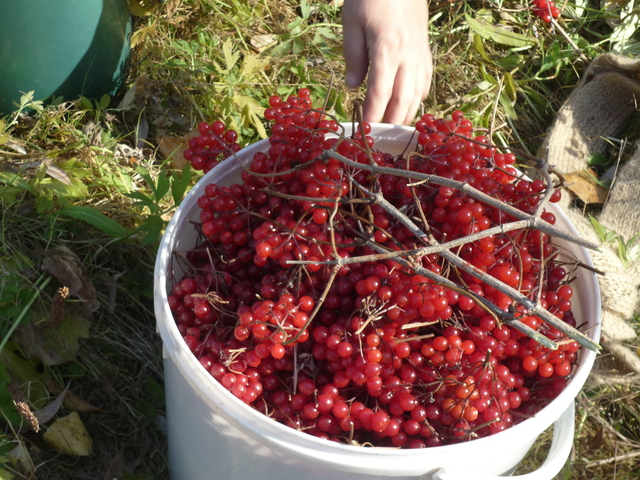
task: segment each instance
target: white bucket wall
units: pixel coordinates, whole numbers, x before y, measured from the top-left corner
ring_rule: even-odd
[[[208,173],[190,192],[172,219],[162,240],[155,267],[155,309],[159,331],[164,343],[165,384],[171,479],[176,480],[270,480],[381,479],[391,477],[397,479],[460,478],[479,479],[511,472],[524,457],[539,435],[562,416],[563,435],[557,435],[556,456],[541,473],[544,477],[524,476],[528,479],[550,479],[562,466],[568,455],[572,438],[573,401],[585,382],[595,359],[595,353],[581,348],[576,371],[566,389],[534,417],[495,435],[460,444],[416,450],[356,447],[323,440],[291,429],[266,417],[241,402],[217,382],[200,364],[182,340],[167,302],[168,290],[183,274],[172,261],[174,251],[185,251],[195,246],[195,229],[187,220],[198,222],[199,209],[196,202],[207,184],[229,185],[238,180],[241,168],[236,159],[229,159]],[[596,342],[600,338],[600,294],[595,274],[583,268],[574,284],[573,311],[579,324],[585,324],[584,331]],[[372,133],[380,149],[392,153],[404,151],[415,130],[409,128],[373,123]],[[593,265],[585,249],[558,240],[558,245],[569,250],[571,256],[588,265]],[[243,162],[250,162],[254,153],[268,149],[268,141],[262,141],[244,149],[236,155]],[[557,218],[557,225],[578,235],[564,213],[550,205]],[[442,470],[459,472],[453,476]]]

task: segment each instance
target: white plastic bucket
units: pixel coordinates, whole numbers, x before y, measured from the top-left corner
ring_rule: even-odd
[[[167,298],[172,279],[179,280],[183,273],[172,260],[172,252],[187,250],[195,246],[195,229],[187,221],[198,221],[199,210],[196,202],[207,184],[229,185],[238,180],[241,168],[236,159],[229,159],[212,170],[193,188],[172,219],[162,240],[155,267],[155,310],[159,331],[164,343],[165,386],[167,405],[170,471],[172,480],[278,480],[381,479],[386,478],[422,480],[434,479],[485,480],[512,473],[541,433],[554,423],[553,443],[547,461],[538,471],[517,478],[529,480],[549,480],[559,472],[571,452],[574,430],[574,400],[586,380],[595,359],[595,353],[582,348],[573,378],[559,396],[533,417],[497,434],[460,444],[422,449],[365,448],[331,442],[297,431],[268,418],[244,404],[218,383],[200,364],[183,341],[169,308]],[[583,269],[574,283],[573,311],[578,322],[586,324],[585,331],[596,343],[600,335],[600,295],[596,275]],[[404,151],[414,129],[374,123],[371,134],[376,140],[376,146],[387,152],[396,153]],[[268,150],[269,145],[266,139],[244,149],[236,155],[243,162],[250,162],[255,152]],[[559,241],[578,261],[593,266],[586,249]],[[557,218],[557,225],[578,235],[564,213],[550,205]]]

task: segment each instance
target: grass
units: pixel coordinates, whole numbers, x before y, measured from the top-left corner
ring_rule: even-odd
[[[339,8],[329,1],[217,0],[169,0],[148,15],[135,18],[131,68],[124,88],[115,99],[79,100],[43,107],[26,95],[23,104],[36,112],[8,115],[0,126],[0,338],[7,342],[0,358],[0,404],[4,417],[0,439],[0,477],[62,479],[168,479],[160,339],[155,332],[152,298],[154,254],[161,231],[189,185],[198,180],[198,174],[182,170],[168,138],[178,138],[193,130],[199,121],[221,119],[238,131],[245,145],[265,136],[262,111],[270,94],[288,95],[303,86],[310,88],[316,105],[324,104],[342,120],[350,119],[353,102],[363,96],[362,90],[350,91],[344,87]],[[432,1],[430,27],[436,68],[432,93],[421,108],[441,116],[461,108],[475,124],[491,132],[496,144],[536,152],[562,103],[577,83],[589,60],[611,48],[636,53],[636,37],[609,20],[620,19],[627,0],[607,13],[598,2],[557,0],[564,17],[553,28],[534,18],[523,1],[489,0],[464,2]],[[638,478],[637,453],[640,443],[638,387],[621,385],[590,385],[578,396],[575,451],[559,478]],[[50,317],[62,272],[55,268],[45,289],[36,289],[47,252],[61,244],[69,248],[81,265],[101,307],[91,313],[72,295],[62,324],[86,325],[88,334],[72,329],[68,339],[80,341],[72,359],[56,365],[37,355],[28,357],[9,331],[19,317],[34,323]],[[60,454],[19,420],[8,392],[11,380],[4,372],[7,365],[31,409],[38,410],[55,398],[53,383],[64,386],[82,403],[81,417],[94,443],[89,458]],[[543,435],[518,473],[534,469],[544,457],[551,433]],[[76,407],[67,399],[54,418],[63,417]],[[512,33],[508,40],[496,35],[496,24]],[[251,43],[261,38],[273,44],[262,50]],[[124,94],[136,84],[138,88],[134,100]]]

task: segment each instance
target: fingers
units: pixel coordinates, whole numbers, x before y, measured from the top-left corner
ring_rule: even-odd
[[[363,113],[366,121],[373,122],[382,121],[395,124],[407,124],[412,122],[421,102],[429,93],[431,83],[432,63],[428,37],[428,15],[427,2],[423,0],[404,0],[400,2],[390,2],[386,0],[346,0],[343,9],[344,41],[344,54],[346,65],[346,82],[349,87],[355,87],[363,81],[369,68],[368,84]]]
[[[428,95],[431,81],[431,74],[425,63],[421,64],[410,61],[406,64],[395,66],[392,61],[380,54],[372,61],[364,109],[364,121],[375,122],[383,121],[387,123],[403,125],[412,123],[423,99]]]
[[[394,119],[404,120],[406,116],[406,111],[401,115],[398,110],[402,107],[398,97],[401,92],[396,92],[396,76],[398,69],[397,65],[391,58],[387,58],[386,52],[371,49],[371,56],[373,60],[370,68],[367,88],[367,92],[363,109],[364,120],[370,122],[379,122],[383,120],[388,121],[387,117]],[[394,99],[394,93],[397,95]]]
[[[345,7],[343,14],[343,24],[349,27],[344,29],[343,44],[343,54],[346,66],[346,83],[349,88],[354,88],[360,85],[365,79],[369,65],[369,58],[367,49],[365,32],[358,19],[351,18],[355,15],[349,8]]]

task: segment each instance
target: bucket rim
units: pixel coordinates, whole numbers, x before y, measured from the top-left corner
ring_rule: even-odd
[[[332,442],[298,431],[271,419],[239,400],[217,382],[204,368],[186,346],[180,335],[167,302],[167,274],[174,240],[180,226],[195,208],[194,201],[211,178],[217,176],[231,168],[240,168],[235,157],[221,163],[203,177],[198,184],[191,190],[170,222],[162,239],[155,267],[154,303],[158,322],[157,329],[163,340],[165,353],[177,366],[188,381],[213,410],[231,424],[254,439],[280,451],[306,460],[319,461],[344,468],[344,456],[348,455],[353,468],[388,470],[391,466],[397,474],[418,475],[424,473],[420,467],[426,457],[437,457],[445,452],[463,455],[465,451],[481,448],[499,448],[494,446],[522,442],[524,436],[533,441],[565,412],[585,383],[596,357],[596,353],[583,347],[572,379],[561,393],[534,416],[493,435],[460,443],[422,449],[395,449],[383,447],[364,447]],[[597,343],[600,337],[601,308],[599,287],[596,276],[586,280],[593,289],[587,314],[593,315],[596,323],[587,335]],[[372,124],[372,136],[377,139],[415,133],[415,128],[382,124]],[[237,159],[246,156],[248,162],[255,152],[259,151],[269,144],[266,139],[245,148],[237,153]],[[550,205],[557,217],[572,234],[579,235],[563,211],[555,205]],[[586,249],[576,245],[574,253],[586,264],[593,267],[593,263]]]

